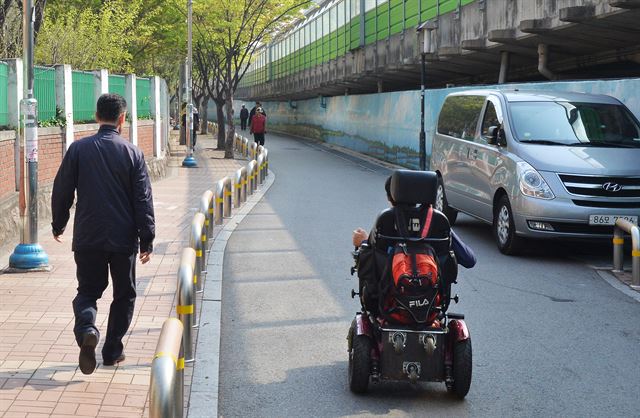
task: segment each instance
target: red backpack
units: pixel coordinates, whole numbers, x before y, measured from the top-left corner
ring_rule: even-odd
[[[265,131],[266,120],[266,116],[260,112],[256,112],[253,117],[251,123],[251,131],[254,133],[264,133]]]
[[[431,323],[436,319],[437,311],[433,308],[440,305],[441,298],[438,291],[441,272],[435,251],[430,244],[400,243],[395,246],[391,259],[390,272],[390,279],[386,290],[382,310],[386,314],[387,318],[395,322],[405,324],[416,323]],[[420,235],[423,238],[427,237],[430,228],[433,211],[431,206],[426,215]]]

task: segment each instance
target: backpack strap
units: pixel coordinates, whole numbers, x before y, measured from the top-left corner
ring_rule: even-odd
[[[421,234],[421,238],[426,238],[429,232],[433,215],[433,207],[429,205],[429,208],[427,212],[423,227]]]

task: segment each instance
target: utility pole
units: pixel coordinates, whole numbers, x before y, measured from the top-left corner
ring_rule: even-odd
[[[424,121],[425,117],[425,92],[426,76],[425,53],[424,50],[421,54],[421,96],[420,94],[421,102],[420,131],[419,141],[420,167],[422,171],[426,171],[426,142],[425,125]]]
[[[187,101],[185,123],[185,136],[187,151],[187,155],[181,164],[185,167],[197,167],[197,162],[193,156],[192,144],[193,136],[193,110],[192,77],[192,0],[187,0],[188,15],[188,19],[187,23],[188,27],[188,47],[187,60],[185,74],[186,85],[184,89]]]
[[[21,270],[39,270],[48,269],[48,257],[38,242],[38,206],[37,202],[38,182],[38,140],[37,117],[37,101],[34,96],[34,61],[33,63],[35,9],[33,5],[33,0],[23,0],[23,30],[24,92],[20,107],[20,138],[24,155],[22,162],[20,189],[20,214],[22,226],[21,233],[21,242],[15,249],[9,260],[10,268]]]

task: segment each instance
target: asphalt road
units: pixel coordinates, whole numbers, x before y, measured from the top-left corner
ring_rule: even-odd
[[[227,245],[224,267],[220,372],[219,413],[226,417],[456,416],[512,417],[517,416],[615,416],[624,417],[637,416],[640,406],[640,304],[609,285],[581,260],[594,261],[610,254],[609,246],[534,242],[525,257],[501,256],[493,242],[489,226],[461,215],[455,231],[475,249],[479,262],[473,270],[460,269],[459,282],[454,288],[462,300],[449,311],[464,313],[472,336],[474,365],[471,389],[464,402],[448,396],[444,384],[374,384],[367,395],[355,396],[347,387],[347,330],[359,304],[349,296],[357,281],[349,275],[352,231],[357,225],[369,229],[377,213],[387,205],[383,185],[388,171],[303,141],[271,134],[267,138],[271,167],[278,177],[266,196],[237,228]]]

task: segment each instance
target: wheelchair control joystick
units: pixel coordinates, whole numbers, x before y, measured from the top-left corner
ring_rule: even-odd
[[[358,295],[359,297],[360,293],[356,292],[353,288],[351,291],[351,295],[352,299],[355,298],[356,295]]]
[[[457,304],[459,301],[459,297],[457,293],[453,298],[450,299],[452,300]]]

